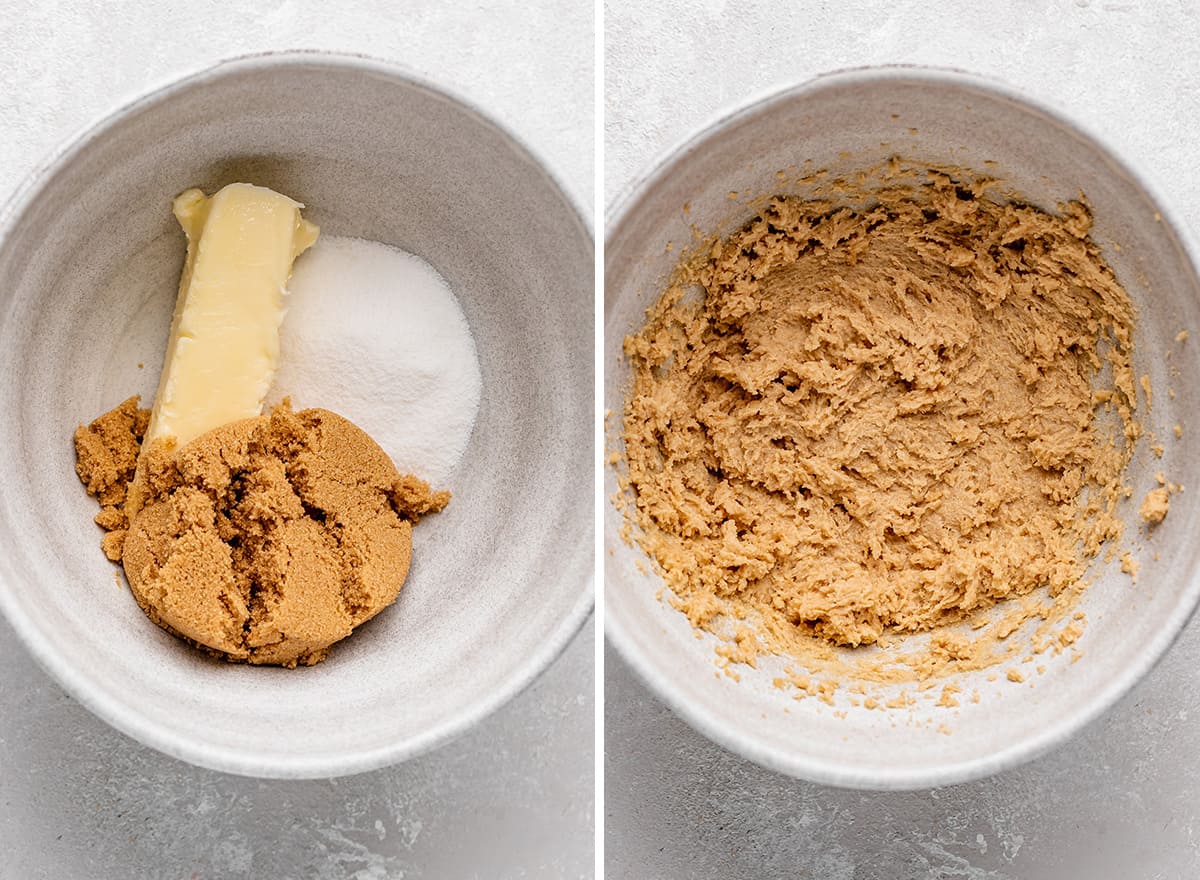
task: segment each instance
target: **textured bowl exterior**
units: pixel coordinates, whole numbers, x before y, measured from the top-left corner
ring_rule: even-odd
[[[1020,687],[986,671],[954,678],[966,694],[978,689],[981,699],[951,710],[867,711],[838,698],[839,717],[817,700],[797,701],[771,684],[786,664],[778,658],[761,659],[757,669],[739,668],[740,682],[715,674],[713,637],[695,638],[686,618],[655,598],[662,580],[646,571],[644,554],[620,539],[621,514],[611,502],[604,506],[606,634],[653,690],[699,731],[746,758],[778,771],[828,784],[871,789],[913,789],[974,779],[1014,765],[1059,744],[1115,702],[1154,664],[1183,627],[1200,596],[1200,548],[1195,541],[1200,499],[1191,488],[1200,450],[1200,389],[1188,379],[1200,373],[1200,348],[1174,340],[1179,329],[1200,328],[1200,282],[1190,255],[1197,252],[1146,184],[1095,140],[1059,115],[994,84],[959,72],[914,68],[878,68],[839,72],[772,95],[716,122],[680,146],[625,195],[608,228],[606,252],[604,409],[612,411],[606,444],[620,450],[619,421],[630,372],[620,355],[622,338],[637,327],[695,226],[704,232],[731,231],[756,213],[728,194],[759,194],[791,188],[797,169],[845,171],[867,167],[894,154],[929,162],[985,169],[1045,209],[1085,193],[1096,215],[1093,234],[1139,311],[1136,368],[1153,379],[1154,407],[1139,414],[1146,428],[1167,447],[1163,459],[1154,458],[1144,440],[1129,467],[1133,497],[1122,505],[1128,544],[1143,565],[1136,585],[1112,563],[1097,563],[1081,607],[1089,620],[1074,664],[1070,652],[1038,657],[1046,671]],[[1158,470],[1188,489],[1173,498],[1168,519],[1148,536],[1135,509]],[[605,498],[617,493],[616,474],[606,470]],[[1171,433],[1176,422],[1184,427],[1181,440]]]
[[[0,500],[0,606],[28,648],[73,696],[117,728],[169,754],[218,770],[268,777],[324,777],[369,770],[416,754],[465,729],[517,693],[550,663],[586,618],[592,604],[593,239],[577,208],[534,155],[472,105],[409,73],[368,59],[319,53],[284,53],[233,60],[176,83],[117,112],[38,171],[6,209],[0,228],[0,368],[8,378],[0,392],[0,472],[6,484]],[[318,666],[294,671],[231,665],[208,659],[150,624],[99,551],[94,504],[75,478],[71,431],[135,392],[152,400],[183,257],[183,240],[170,213],[170,198],[189,185],[212,189],[244,179],[280,190],[309,206],[306,214],[327,233],[380,240],[419,255],[435,266],[455,290],[475,337],[483,376],[482,404],[468,449],[450,485],[455,500],[414,530],[414,566],[396,604],[365,625]],[[305,400],[296,403],[337,409],[337,401]]]

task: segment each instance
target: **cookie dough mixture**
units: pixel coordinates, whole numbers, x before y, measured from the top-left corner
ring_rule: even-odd
[[[1089,557],[1122,532],[1114,507],[1124,494],[1123,474],[1137,436],[1131,302],[1089,237],[1090,213],[1080,201],[1060,206],[1058,215],[992,197],[991,183],[931,170],[918,182],[847,195],[853,206],[778,196],[745,227],[681,264],[641,330],[624,341],[634,378],[624,412],[624,444],[639,538],[695,626],[710,627],[716,615],[762,620],[766,629],[788,628],[834,646],[868,646],[887,634],[927,631],[961,620],[1001,601],[1047,587],[1051,596],[1078,585]]]
[[[419,478],[399,475],[389,458],[369,436],[340,416],[321,408],[294,412],[286,401],[264,416],[233,422],[204,434],[177,451],[162,441],[146,450],[146,502],[130,524],[122,508],[150,415],[132,398],[76,433],[77,473],[102,506],[95,520],[107,530],[102,546],[111,560],[122,560],[132,592],[145,613],[164,629],[231,660],[290,666],[319,662],[331,646],[394,601],[410,567],[412,525],[423,514],[439,510],[449,502],[449,492],[433,492]]]

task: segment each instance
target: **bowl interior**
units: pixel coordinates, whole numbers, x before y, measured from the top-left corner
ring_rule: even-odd
[[[620,353],[621,339],[638,326],[695,226],[705,233],[731,231],[757,213],[744,196],[806,191],[793,182],[801,173],[827,169],[834,175],[870,167],[891,156],[986,171],[1045,210],[1085,193],[1094,210],[1093,235],[1138,308],[1136,370],[1152,377],[1153,409],[1138,413],[1145,427],[1166,448],[1160,460],[1143,440],[1127,474],[1134,495],[1120,508],[1127,525],[1125,543],[1142,565],[1136,585],[1114,561],[1093,566],[1094,581],[1079,606],[1089,619],[1074,664],[1071,652],[1038,657],[1046,672],[1019,686],[1004,680],[1004,667],[953,678],[966,694],[979,690],[981,701],[946,710],[923,700],[912,710],[872,711],[851,705],[844,687],[832,708],[813,699],[798,701],[772,684],[786,663],[771,657],[754,669],[739,668],[740,683],[714,673],[714,638],[695,639],[686,618],[655,600],[662,581],[645,571],[644,554],[619,538],[621,515],[611,503],[605,507],[606,613],[609,633],[634,666],[669,703],[705,733],[746,756],[779,770],[829,783],[880,788],[916,787],[979,777],[1053,745],[1116,699],[1165,649],[1191,612],[1197,596],[1197,493],[1190,490],[1200,439],[1195,419],[1200,393],[1187,379],[1200,371],[1200,347],[1174,339],[1179,330],[1200,327],[1200,284],[1182,243],[1144,187],[1092,140],[1053,116],[973,78],[936,72],[860,72],[836,75],[767,100],[722,122],[683,148],[631,196],[610,232],[606,249],[605,408],[612,412],[606,443],[619,450],[620,415],[630,375]],[[1149,535],[1135,510],[1159,470],[1188,489],[1172,498],[1170,515]],[[618,489],[610,468],[604,489],[610,498]]]
[[[185,81],[131,107],[59,161],[12,218],[0,248],[0,361],[10,380],[0,392],[0,472],[7,483],[0,509],[2,604],[33,651],[76,696],[117,726],[170,753],[223,770],[277,776],[335,775],[398,760],[457,731],[518,691],[563,647],[590,608],[592,395],[592,239],[577,212],[543,168],[503,131],[457,100],[370,62],[317,56],[279,56],[238,61]],[[237,179],[269,186],[300,200],[325,233],[377,239],[424,257],[446,278],[459,299],[475,337],[483,378],[481,409],[467,450],[451,482],[452,504],[414,530],[414,566],[395,606],[371,621],[317,667],[292,671],[210,661],[158,629],[144,617],[97,547],[96,507],[75,478],[71,431],[135,392],[152,401],[184,251],[169,200],[187,186],[213,189]],[[295,403],[338,409],[338,402],[300,397]]]

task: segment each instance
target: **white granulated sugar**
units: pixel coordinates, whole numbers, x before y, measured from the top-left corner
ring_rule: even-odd
[[[468,443],[479,406],[481,374],[473,337],[455,296],[443,278],[426,261],[396,248],[363,239],[324,236],[297,261],[286,301],[287,312],[282,325],[280,361],[271,396],[273,402],[290,395],[296,408],[319,407],[334,411],[360,426],[389,454],[400,471],[413,473],[440,489],[446,487]]]

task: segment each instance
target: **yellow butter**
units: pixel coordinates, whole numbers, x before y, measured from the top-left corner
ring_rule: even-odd
[[[315,242],[320,230],[300,215],[301,204],[269,189],[235,182],[210,197],[194,188],[177,195],[172,208],[188,239],[187,253],[161,377],[142,451],[158,440],[172,438],[179,447],[205,432],[236,420],[259,415],[277,366],[279,351],[279,328],[285,312],[284,293],[295,258]],[[141,469],[140,462],[125,507],[131,517],[141,506]]]

